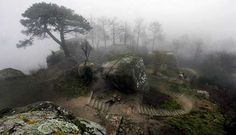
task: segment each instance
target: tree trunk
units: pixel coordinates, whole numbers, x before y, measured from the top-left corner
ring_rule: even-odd
[[[47,34],[57,43],[61,46],[64,52],[66,58],[67,56],[67,58],[70,57],[69,51],[68,50],[66,46],[64,35],[63,30],[65,29],[62,28],[60,32],[60,36],[61,40],[60,42],[48,29],[46,24],[44,24],[44,28]]]
[[[155,40],[153,36],[152,50],[154,50],[155,44]]]
[[[65,42],[65,39],[63,31],[64,31],[62,27],[62,30],[60,31],[61,45],[62,48],[64,52],[66,58],[69,58],[70,56],[70,54]]]
[[[138,31],[137,40],[137,49],[139,47],[139,43],[140,33]]]
[[[115,45],[115,27],[113,23],[112,33],[112,37],[113,45]]]

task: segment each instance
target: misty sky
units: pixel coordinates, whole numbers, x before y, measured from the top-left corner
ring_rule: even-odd
[[[52,49],[53,50],[58,49],[58,47],[52,40],[36,41],[34,46],[23,49],[16,49],[16,43],[25,36],[20,33],[23,28],[19,22],[22,13],[30,6],[34,3],[43,1],[48,2],[56,3],[59,5],[63,5],[76,11],[76,13],[80,14],[87,18],[91,16],[96,17],[116,17],[120,20],[124,20],[133,23],[131,22],[137,18],[142,17],[146,23],[157,20],[162,24],[164,32],[167,38],[172,39],[185,34],[195,35],[195,36],[212,40],[221,40],[229,38],[235,39],[236,33],[236,0],[0,0],[0,19],[1,17],[0,26],[0,69],[11,67],[26,71],[36,68],[40,65],[45,65],[45,59]]]

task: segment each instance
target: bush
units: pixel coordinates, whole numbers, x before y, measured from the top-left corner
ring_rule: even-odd
[[[88,93],[89,91],[88,87],[84,85],[83,81],[79,78],[75,78],[71,77],[72,78],[68,78],[56,81],[54,84],[54,88],[56,92],[61,95],[67,97],[74,97],[84,95]]]
[[[48,57],[47,55],[46,61],[48,66],[51,66],[56,64],[60,62],[65,59],[65,56],[63,51],[61,50],[54,52],[53,50],[52,52]]]
[[[85,84],[90,84],[92,81],[94,77],[94,74],[92,68],[88,66],[84,66],[86,67],[83,67],[82,71],[81,78],[84,80]]]
[[[176,100],[169,96],[159,92],[157,89],[153,88],[151,88],[149,93],[145,94],[143,97],[143,103],[147,105],[147,106],[151,106],[156,108],[172,110],[180,109],[181,107],[176,101]]]
[[[179,132],[181,132],[181,135],[224,135],[226,134],[224,130],[223,125],[222,116],[217,112],[210,113],[208,112],[193,112],[187,115],[184,115],[180,117],[173,117],[168,119],[168,123],[173,127]]]
[[[87,94],[89,91],[88,85],[85,82],[83,78],[78,75],[78,70],[77,72],[76,68],[67,72],[64,76],[60,76],[59,79],[54,82],[54,90],[59,94],[63,96],[70,97],[74,97]]]
[[[82,63],[79,67],[78,73],[79,71],[79,76],[83,81],[85,84],[86,85],[87,85],[91,84],[94,78],[94,66],[93,68],[94,64],[92,63]]]
[[[173,54],[166,52],[162,52],[156,51],[154,52],[152,53],[154,54],[144,55],[142,56],[144,60],[145,65],[149,66],[147,67],[152,67],[155,73],[157,72],[161,72],[161,73],[166,75],[169,76],[176,76],[177,74],[177,64],[175,56]]]

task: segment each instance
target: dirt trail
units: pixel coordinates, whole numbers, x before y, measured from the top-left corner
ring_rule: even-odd
[[[78,117],[82,117],[86,119],[91,120],[95,122],[100,122],[100,118],[98,116],[98,111],[93,109],[87,105],[88,103],[89,97],[87,96],[82,96],[80,97],[79,97],[67,100],[63,98],[64,99],[59,99],[56,101],[56,105],[57,104],[64,107],[66,109],[70,111],[71,113],[72,111],[74,115]]]
[[[158,109],[151,107],[144,106],[138,105],[138,110],[140,114],[142,114],[152,116],[176,116],[183,115],[188,113],[193,109],[194,103],[191,97],[188,96],[183,94],[175,93],[167,90],[163,90],[159,92],[161,92],[170,96],[176,99],[179,104],[181,105],[181,109],[173,110],[172,111],[163,109]]]
[[[181,105],[184,111],[185,110],[186,112],[190,112],[193,108],[194,104],[192,99],[189,97],[185,95],[181,95],[183,96],[179,96],[177,97],[177,101],[180,105],[181,103]]]
[[[179,104],[181,105],[182,109],[174,110],[170,111],[170,110],[161,109],[157,109],[145,106],[142,106],[136,103],[119,104],[115,104],[111,106],[108,105],[104,103],[104,101],[96,99],[97,98],[91,98],[90,96],[80,97],[68,100],[63,99],[59,99],[57,103],[61,105],[72,112],[77,116],[86,118],[94,121],[99,122],[99,118],[98,115],[99,111],[101,112],[108,113],[124,115],[131,116],[133,117],[135,115],[142,114],[152,116],[176,116],[186,114],[190,112],[193,108],[194,104],[192,99],[189,96],[168,91],[161,91],[161,92],[171,96],[176,99]]]

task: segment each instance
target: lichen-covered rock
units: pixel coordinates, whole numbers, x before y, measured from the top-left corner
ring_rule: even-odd
[[[149,89],[146,72],[145,73],[145,68],[144,63],[142,58],[135,56],[127,56],[108,62],[102,66],[103,68],[103,75],[105,79],[109,81],[116,87],[122,91],[127,92],[134,91],[138,91],[147,92]]]
[[[51,135],[49,134],[56,135],[80,135],[84,134],[93,135],[102,135],[106,134],[106,129],[99,125],[90,121],[84,120],[80,118],[81,119],[78,119],[71,114],[71,113],[60,107],[55,105],[50,102],[43,102],[31,105],[30,105],[23,108],[19,108],[10,110],[7,113],[6,110],[4,115],[0,120],[0,134],[7,135],[7,134],[18,135]]]
[[[7,69],[0,70],[0,80],[3,79],[8,79],[21,77],[25,76],[24,73],[23,73],[20,71],[15,69],[9,68],[5,68]]]

